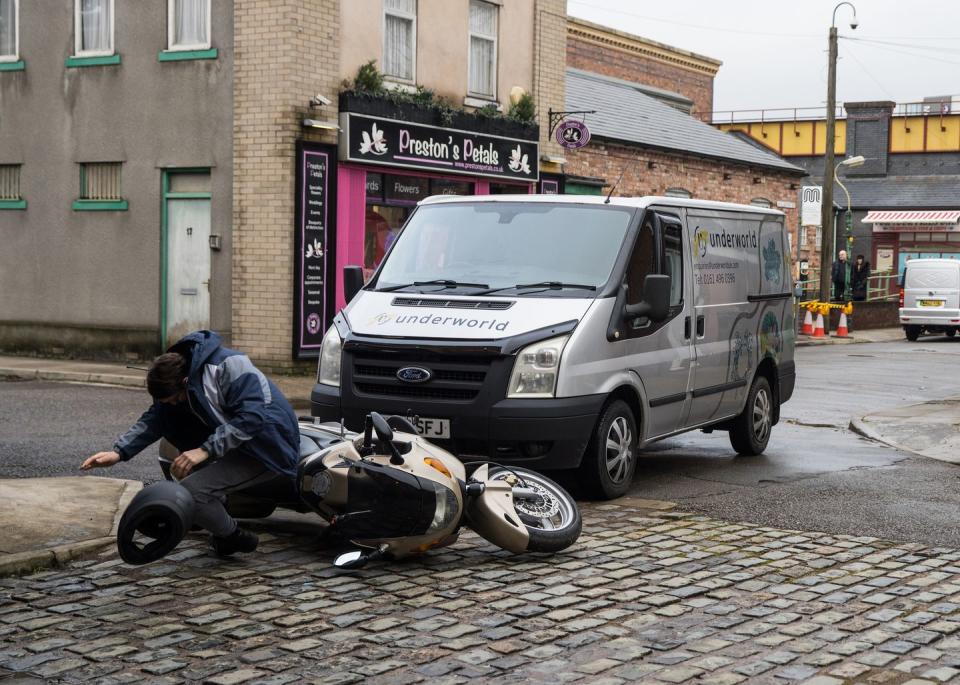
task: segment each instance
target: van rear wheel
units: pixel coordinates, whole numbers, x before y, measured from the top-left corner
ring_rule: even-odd
[[[920,333],[920,327],[911,325],[909,326],[905,326],[904,328],[906,339],[911,342],[915,342],[918,340]]]
[[[595,497],[603,499],[615,499],[625,494],[631,486],[637,464],[637,434],[636,421],[632,411],[627,403],[621,400],[615,400],[607,405],[602,412],[584,456],[579,472],[590,494]]]
[[[951,338],[955,336],[957,332],[957,328],[953,328],[951,329],[947,329],[945,333],[946,333],[947,337]]]
[[[755,456],[761,454],[768,444],[773,424],[773,398],[769,382],[765,376],[758,375],[751,386],[744,409],[733,421],[729,431],[729,436],[732,447],[738,454],[746,456]]]

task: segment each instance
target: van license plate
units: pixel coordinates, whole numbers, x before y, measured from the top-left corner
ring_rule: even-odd
[[[427,438],[433,438],[450,439],[450,423],[449,419],[442,419],[418,417],[417,422],[417,428],[420,435]]]
[[[919,307],[943,307],[945,301],[941,300],[935,300],[925,299],[919,301]]]

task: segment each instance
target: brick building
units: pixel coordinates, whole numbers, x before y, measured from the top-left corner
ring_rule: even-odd
[[[793,242],[797,237],[797,191],[806,171],[747,139],[720,132],[691,115],[712,109],[714,77],[721,62],[577,19],[569,21],[568,26],[566,89],[566,111],[597,110],[584,116],[592,135],[589,145],[565,152],[565,192],[608,192],[623,174],[614,192],[618,195],[672,195],[753,204],[784,210]]]

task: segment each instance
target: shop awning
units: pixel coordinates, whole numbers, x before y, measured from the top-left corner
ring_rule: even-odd
[[[875,225],[924,226],[934,225],[943,226],[955,226],[960,218],[960,210],[903,211],[869,211],[862,222]]]

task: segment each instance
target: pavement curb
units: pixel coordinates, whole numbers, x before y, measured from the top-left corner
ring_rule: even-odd
[[[36,550],[7,555],[0,557],[0,577],[24,575],[51,568],[62,566],[69,562],[95,553],[110,545],[115,544],[116,536],[109,536],[71,543],[41,550]]]
[[[881,434],[870,427],[863,421],[863,418],[852,418],[849,423],[849,429],[853,432],[861,436],[873,441],[904,452],[920,457],[929,459],[931,457],[907,447],[891,441],[885,438]]]
[[[144,377],[110,373],[66,371],[47,369],[25,369],[5,367],[0,367],[0,377],[13,378],[23,380],[42,380],[100,384],[133,388],[145,388],[145,381]]]

